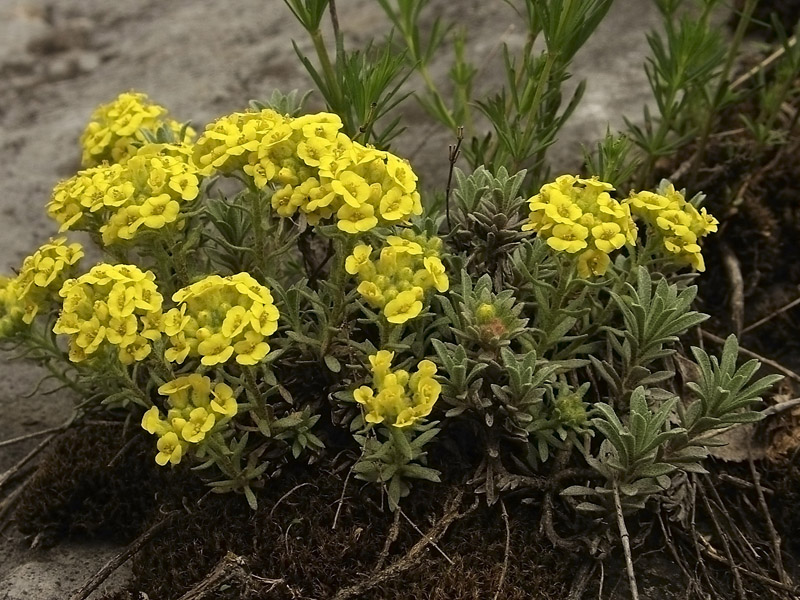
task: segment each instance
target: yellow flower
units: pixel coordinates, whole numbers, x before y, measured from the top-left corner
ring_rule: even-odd
[[[403,193],[403,190],[399,188],[393,188],[384,194],[380,201],[379,210],[383,219],[391,222],[404,220],[413,212],[414,204],[412,197]]]
[[[224,383],[218,383],[214,386],[213,395],[213,399],[210,404],[212,410],[224,417],[231,417],[236,415],[238,411],[238,405],[233,391],[231,387]]]
[[[371,193],[370,187],[364,178],[351,171],[345,171],[330,183],[334,192],[343,198],[347,205],[358,210],[369,198]]]
[[[183,173],[171,177],[168,186],[173,190],[179,194],[183,200],[194,200],[199,194],[199,179],[194,173]]]
[[[144,360],[151,353],[152,349],[148,339],[140,335],[135,337],[126,345],[119,346],[118,358],[122,364],[129,365]]]
[[[438,257],[426,257],[424,260],[425,269],[430,275],[435,286],[438,291],[443,293],[449,289],[449,280],[444,266]]]
[[[205,408],[197,407],[190,411],[188,420],[181,429],[181,437],[186,441],[192,443],[198,443],[205,438],[205,434],[213,428],[215,422],[215,418],[214,414],[210,414]]]
[[[282,189],[275,191],[270,202],[272,206],[281,217],[291,217],[296,212],[297,208],[295,204],[292,201],[294,190],[293,186],[287,184]]]
[[[419,315],[423,306],[416,293],[412,291],[405,291],[399,293],[396,298],[387,303],[384,309],[384,314],[389,322],[395,324],[401,324]]]
[[[592,228],[591,232],[593,237],[596,248],[608,254],[621,247],[626,243],[626,238],[618,224],[614,223],[606,222]]]
[[[374,307],[381,307],[385,304],[385,299],[382,291],[374,282],[368,281],[362,281],[357,288],[357,290],[368,303]]]
[[[168,431],[168,424],[161,419],[159,409],[154,406],[145,412],[142,418],[141,425],[148,433],[153,434],[162,435]]]
[[[370,264],[370,257],[373,250],[372,245],[359,244],[354,249],[351,255],[346,258],[345,267],[347,273],[354,275],[359,273],[366,265]]]
[[[136,316],[132,314],[120,318],[116,317],[112,317],[109,321],[106,331],[106,338],[111,343],[120,346],[127,346],[135,341],[137,337],[138,323]]]
[[[569,198],[556,190],[550,191],[550,201],[544,207],[546,216],[550,217],[556,223],[570,224],[579,220],[583,213],[580,208]]]
[[[394,252],[399,253],[407,253],[413,255],[419,255],[423,253],[422,247],[419,243],[394,235],[387,236],[387,241]]]
[[[395,355],[393,351],[381,350],[375,354],[368,357],[371,365],[371,371],[376,381],[382,381],[384,376],[389,373],[391,365]]]
[[[351,204],[345,204],[338,210],[337,215],[338,220],[337,225],[339,229],[351,234],[355,234],[367,231],[377,226],[378,220],[374,216],[374,209],[370,204],[365,204],[356,209]]]
[[[236,356],[236,360],[239,364],[246,365],[254,365],[261,361],[269,352],[270,348],[261,334],[253,331],[247,331],[245,334],[245,339],[235,344],[234,349]]]
[[[587,228],[578,224],[558,224],[553,227],[552,232],[552,236],[547,238],[547,244],[554,249],[560,251],[565,251],[569,253],[575,253],[587,247],[586,239],[589,233]]]
[[[161,194],[161,195],[147,199],[139,210],[139,219],[144,226],[153,229],[158,229],[177,220],[180,209],[180,205],[167,194]]]
[[[184,333],[182,332],[170,338],[171,347],[165,350],[164,355],[165,359],[171,362],[183,363],[191,350],[191,347],[187,341]]]
[[[159,451],[154,460],[161,466],[165,466],[168,462],[174,465],[180,464],[184,448],[180,440],[175,432],[170,431],[161,436],[156,444]]]
[[[228,310],[220,330],[223,335],[228,338],[234,338],[244,331],[245,327],[250,324],[250,314],[243,306],[237,305]]]
[[[225,362],[234,354],[234,348],[231,344],[231,340],[220,333],[215,333],[199,343],[197,348],[198,352],[202,357],[201,361],[203,365],[211,366]]]
[[[386,170],[391,180],[402,188],[404,192],[410,193],[415,190],[417,178],[407,162],[391,155],[389,155],[386,165]]]
[[[601,276],[605,274],[611,261],[608,255],[604,252],[594,249],[588,249],[582,253],[578,258],[577,269],[579,276],[586,279],[595,276]]]
[[[372,365],[374,389],[368,386],[362,386],[353,391],[353,398],[365,408],[365,422],[373,424],[384,424],[399,428],[409,427],[429,415],[441,391],[441,386],[433,377],[437,368],[431,361],[423,360],[418,364],[416,372],[411,376],[404,370],[391,371],[391,364],[394,353],[382,350],[368,358]]]

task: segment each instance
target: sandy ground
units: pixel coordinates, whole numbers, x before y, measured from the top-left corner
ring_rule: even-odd
[[[170,109],[175,117],[201,126],[219,114],[245,107],[248,100],[268,97],[272,90],[311,89],[310,80],[295,56],[290,40],[295,38],[304,50],[311,51],[309,43],[281,0],[194,0],[109,2],[105,0],[66,0],[43,2],[0,0],[0,272],[8,272],[57,229],[43,211],[55,182],[76,172],[80,154],[77,141],[93,107],[131,89],[143,91]],[[596,140],[610,123],[611,129],[621,127],[623,114],[636,119],[649,96],[642,66],[647,50],[645,33],[659,22],[650,0],[618,0],[597,34],[576,58],[573,81],[589,80],[585,98],[550,155],[556,172],[576,167],[581,143]],[[65,545],[46,553],[28,550],[25,542],[8,530],[0,542],[0,599],[61,597],[98,568],[115,549],[103,546]],[[501,0],[432,0],[430,11],[466,27],[474,60],[482,67],[476,84],[489,90],[502,80],[499,49],[502,41],[517,49],[526,38],[513,11]],[[56,425],[67,417],[73,400],[67,395],[22,397],[34,388],[41,373],[20,363],[0,362],[0,415],[0,440]],[[409,130],[398,142],[395,151],[409,158],[428,189],[443,188],[451,136],[429,120],[412,98],[404,104]],[[340,19],[348,44],[359,44],[386,31],[386,20],[375,0],[338,0]],[[0,474],[33,447],[36,442],[0,449]],[[442,79],[450,67],[447,57],[433,65],[433,74]],[[412,91],[418,83],[413,78],[407,85]]]

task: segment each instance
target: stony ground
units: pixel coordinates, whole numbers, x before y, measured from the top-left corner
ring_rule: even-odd
[[[290,40],[295,38],[303,50],[311,48],[281,0],[191,1],[134,0],[126,3],[103,0],[52,0],[44,2],[0,0],[0,257],[0,272],[8,272],[57,229],[44,214],[44,206],[55,183],[78,169],[79,150],[76,142],[94,106],[130,89],[144,91],[179,118],[200,125],[225,112],[243,108],[248,100],[268,97],[272,90],[310,89],[310,80],[295,57]],[[642,64],[647,51],[645,32],[658,24],[656,11],[650,0],[618,0],[597,34],[575,59],[574,80],[588,79],[587,94],[551,155],[556,172],[576,166],[581,143],[596,140],[610,123],[612,129],[622,126],[622,114],[636,118],[648,96]],[[33,551],[12,532],[6,531],[0,541],[0,600],[65,597],[116,550],[103,546],[66,545],[48,552]],[[502,80],[499,49],[504,42],[517,49],[526,39],[517,17],[503,0],[431,0],[431,12],[466,27],[474,60],[481,66],[476,85],[489,90]],[[24,395],[35,387],[40,373],[19,363],[0,362],[0,440],[60,424],[69,414],[72,398],[65,396]],[[410,129],[397,143],[397,152],[409,158],[428,189],[443,188],[451,136],[429,121],[412,98],[404,104]],[[349,43],[359,44],[386,31],[386,21],[375,0],[338,0],[340,21]],[[33,447],[36,442],[0,449],[0,474]],[[433,66],[434,74],[443,78],[450,66],[446,57]]]

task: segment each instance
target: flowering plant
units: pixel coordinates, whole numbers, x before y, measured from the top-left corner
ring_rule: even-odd
[[[461,461],[471,465],[469,485],[493,503],[504,490],[530,487],[556,463],[579,459],[597,471],[596,487],[569,487],[565,494],[586,496],[579,510],[608,511],[609,490],[620,490],[629,509],[670,488],[678,471],[698,469],[709,433],[731,423],[757,419],[751,407],[775,379],[768,377],[744,388],[754,371],[723,375],[735,365],[735,341],[728,342],[721,364],[696,350],[701,377],[694,388],[699,400],[680,399],[668,386],[677,339],[705,318],[690,307],[695,293],[688,270],[703,271],[701,239],[717,229],[717,221],[702,208],[702,194],[689,200],[668,183],[623,197],[598,177],[559,176],[527,199],[519,193],[527,174],[480,168],[469,176],[456,169],[452,204],[438,209],[420,193],[411,164],[396,155],[345,135],[341,118],[330,112],[298,116],[298,107],[260,105],[216,119],[197,137],[140,94],[126,94],[96,112],[83,137],[85,170],[57,185],[47,209],[63,232],[85,231],[105,254],[105,263],[82,267],[83,248],[60,237],[40,247],[0,289],[0,333],[7,344],[26,350],[79,395],[78,418],[99,410],[134,416],[155,440],[154,459],[161,466],[189,463],[205,468],[214,491],[239,491],[255,507],[258,491],[290,461],[318,461],[341,428],[353,432],[349,448],[355,476],[385,486],[390,506],[396,509],[416,478],[438,482],[447,464],[440,452],[461,448]],[[727,390],[726,400],[715,400],[718,388]]]

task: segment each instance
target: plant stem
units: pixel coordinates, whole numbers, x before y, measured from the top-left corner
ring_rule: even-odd
[[[338,80],[334,66],[331,61],[320,28],[310,32],[311,38],[326,80],[328,84],[329,91],[333,99],[334,106],[330,108],[341,108],[341,93]]]
[[[629,535],[625,522],[619,492],[618,484],[615,480],[613,489],[617,521],[619,531],[624,553],[632,600],[639,600],[639,594],[632,559]]]
[[[263,226],[262,209],[262,200],[261,195],[255,188],[251,192],[252,203],[251,207],[252,213],[252,224],[254,236],[255,254],[256,267],[260,270],[262,277],[267,275],[265,266],[266,242],[266,238]]]
[[[352,244],[350,238],[333,237],[335,262],[330,274],[331,287],[334,295],[333,304],[320,347],[321,356],[325,356],[328,351],[333,340],[334,333],[338,330],[345,315],[345,283],[347,275],[345,268],[345,261],[351,250]]]

